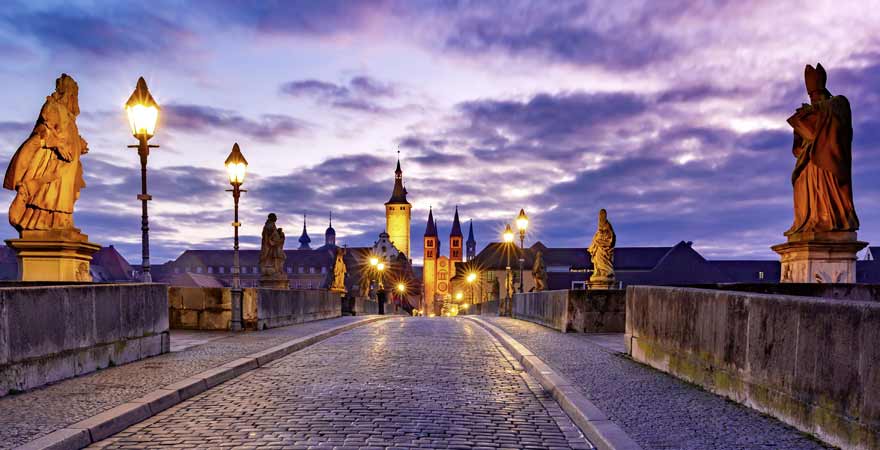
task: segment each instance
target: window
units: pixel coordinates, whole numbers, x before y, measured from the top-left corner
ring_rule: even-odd
[[[439,275],[439,279],[442,280],[446,280],[447,278],[447,272],[440,272]]]
[[[289,274],[292,273],[292,268],[291,266],[287,266],[286,268],[286,272]]]
[[[452,257],[459,257],[459,251],[457,250],[453,250],[452,253]]]
[[[256,266],[255,265],[252,269],[252,273],[256,274],[259,273],[259,268]]]
[[[298,280],[295,284],[295,288],[298,289],[300,289],[301,285],[299,281]]]
[[[298,273],[302,274],[303,272],[304,274],[305,270],[304,266],[299,266],[298,269]]]
[[[314,267],[309,267],[309,273],[313,274],[316,273],[316,268]]]
[[[426,257],[431,258],[433,258],[433,251],[431,250],[426,250]]]
[[[452,242],[452,246],[460,246],[460,243],[458,239],[453,239]]]
[[[322,266],[321,268],[321,272],[322,274],[326,274],[327,272],[327,268],[326,266]]]
[[[758,279],[760,280],[764,280],[765,276],[765,273],[763,271],[759,271],[758,274]]]
[[[241,266],[240,271],[242,274],[246,274],[247,272],[247,267],[245,266]]]
[[[220,274],[224,274],[225,272],[225,266],[220,266],[218,269]]]
[[[429,240],[427,241],[426,242],[426,247],[431,248],[435,247],[434,246],[433,240]]]
[[[203,272],[203,267],[201,266],[197,266],[196,271],[199,275],[200,274]]]
[[[213,266],[208,266],[207,269],[207,273],[212,274],[213,272]]]
[[[180,273],[180,269],[177,267],[174,268],[174,273],[176,274]]]
[[[583,281],[573,281],[572,284],[572,290],[584,290],[585,288],[585,282]]]
[[[307,289],[312,289],[312,284],[310,281],[307,285]]]

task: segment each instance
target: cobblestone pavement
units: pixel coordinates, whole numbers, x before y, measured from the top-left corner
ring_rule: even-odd
[[[564,334],[536,324],[515,319],[480,316],[485,320],[501,328],[578,386],[585,395],[614,422],[646,450],[653,449],[792,449],[803,450],[827,448],[818,442],[777,420],[708,392],[663,373],[632,361],[606,347],[594,344],[586,335],[574,333]]]
[[[398,318],[370,324],[339,335],[278,360],[199,395],[93,446],[109,448],[151,448],[159,446],[194,448],[240,447],[245,448],[411,448],[490,449],[591,448],[558,406],[480,326],[464,319]]]
[[[342,317],[262,331],[258,333],[249,332],[215,340],[174,353],[169,353],[60,382],[21,394],[0,398],[0,449],[12,448],[141,396],[151,391],[236,359],[297,338],[362,319],[362,317]]]

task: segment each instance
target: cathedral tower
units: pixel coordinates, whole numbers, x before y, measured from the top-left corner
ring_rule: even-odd
[[[430,208],[426,228],[424,236],[423,280],[424,298],[423,309],[428,313],[434,312],[434,299],[436,291],[436,279],[437,263],[440,251],[440,243],[437,234],[436,224],[433,217],[432,211]]]
[[[463,259],[463,254],[462,250],[463,244],[463,234],[462,234],[457,206],[456,205],[452,227],[450,234],[450,241],[449,239],[450,250],[449,259],[453,264],[461,262]]]
[[[407,201],[406,196],[407,192],[403,184],[400,162],[398,158],[395,174],[395,182],[391,198],[385,203],[386,209],[386,231],[389,235],[392,243],[399,251],[405,254],[408,259],[411,259],[410,244],[411,204]]]

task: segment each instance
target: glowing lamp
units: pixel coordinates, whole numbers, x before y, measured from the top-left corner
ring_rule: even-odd
[[[377,257],[371,257],[369,261],[371,266],[377,266],[379,263],[379,261]]]
[[[403,293],[406,291],[406,287],[405,284],[401,283],[400,282],[397,286],[398,291],[402,293]]]
[[[126,103],[125,107],[132,133],[136,138],[143,139],[149,139],[154,135],[159,113],[159,105],[150,94],[145,81],[143,77],[139,77],[136,88]]]
[[[240,150],[239,146],[236,142],[225,162],[225,164],[230,183],[234,186],[243,184],[245,177],[248,164]]]
[[[516,219],[516,225],[518,229],[521,233],[527,229],[529,224],[529,220],[523,209],[521,209]]]
[[[463,298],[463,294],[461,292],[457,292],[455,297],[457,300],[461,300]]]
[[[505,231],[503,233],[503,239],[505,243],[512,243],[514,239],[514,234],[510,226],[511,225],[507,223]]]
[[[385,266],[385,264],[381,262],[379,262],[376,266],[377,270],[382,271],[384,270]]]
[[[466,280],[469,283],[473,283],[476,279],[477,277],[476,273],[475,273],[472,272],[467,275]]]

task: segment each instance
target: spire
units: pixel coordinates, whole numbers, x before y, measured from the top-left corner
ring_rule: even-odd
[[[462,233],[459,219],[458,208],[456,204],[454,218],[451,231],[450,233],[450,237],[463,237]]]
[[[333,245],[334,246],[336,245],[335,234],[336,236],[335,230],[332,226],[332,211],[330,211],[329,216],[329,223],[328,227],[325,232],[325,246]]]
[[[302,250],[307,249],[311,249],[310,244],[311,240],[308,235],[307,231],[306,220],[307,216],[304,213],[303,220],[303,229],[302,234],[299,239],[300,245],[299,249]]]
[[[468,238],[466,244],[466,256],[468,261],[475,259],[476,253],[476,241],[474,237],[473,222],[471,218],[469,225],[469,229]]]
[[[398,153],[398,158],[395,173],[395,182],[391,197],[386,204],[409,204],[406,198],[407,192],[403,184],[402,173],[399,156],[399,150]]]
[[[471,218],[469,225],[469,231],[467,240],[467,244],[476,243],[474,236],[473,226],[473,222]]]
[[[427,237],[437,237],[437,231],[436,224],[434,220],[431,207],[429,207],[429,214],[427,222],[426,230],[424,236]]]

